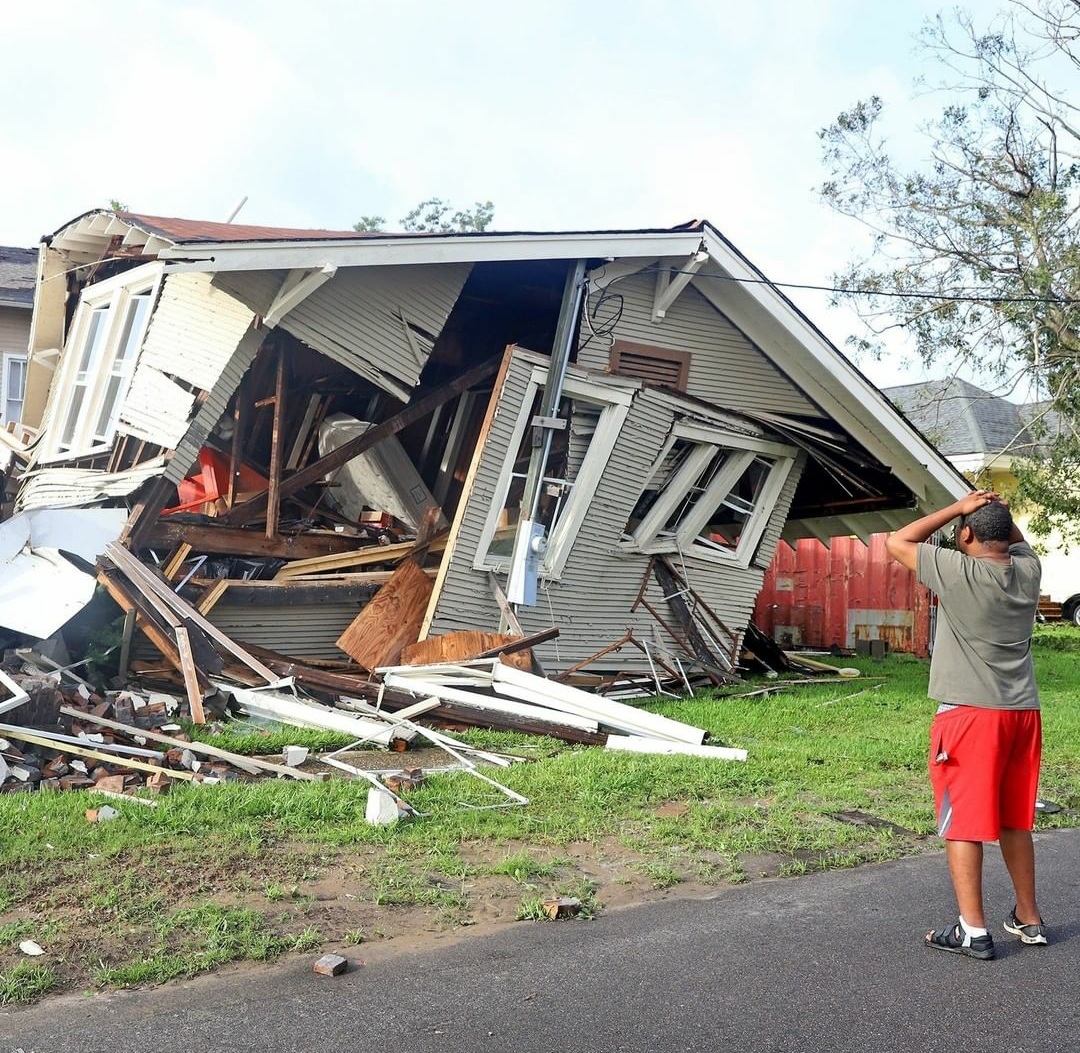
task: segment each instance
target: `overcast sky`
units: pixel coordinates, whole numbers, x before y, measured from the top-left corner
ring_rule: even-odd
[[[29,246],[76,215],[116,198],[147,214],[223,220],[246,194],[238,222],[347,230],[362,214],[382,214],[391,228],[422,198],[438,195],[460,206],[492,199],[496,229],[553,230],[667,226],[692,218],[708,217],[774,281],[824,283],[866,243],[863,231],[829,212],[813,191],[823,178],[817,132],[854,101],[876,92],[899,112],[910,106],[919,67],[913,40],[922,22],[946,4],[929,0],[500,0],[305,0],[53,0],[5,5],[0,64],[7,90],[0,136],[0,244]],[[824,296],[795,293],[794,298],[838,344],[859,325],[849,314],[827,308]],[[912,382],[923,374],[862,360],[861,367],[879,384]],[[975,0],[966,6],[980,17],[998,10],[996,0]]]

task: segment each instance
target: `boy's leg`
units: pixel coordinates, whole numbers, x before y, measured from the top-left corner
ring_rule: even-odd
[[[946,855],[960,914],[965,922],[973,928],[986,928],[983,906],[982,883],[983,845],[981,841],[946,840]]]
[[[1014,888],[1016,899],[1016,918],[1023,924],[1040,924],[1042,919],[1036,900],[1035,881],[1035,865],[1032,835],[1029,830],[1001,828],[999,842],[1002,854]]]

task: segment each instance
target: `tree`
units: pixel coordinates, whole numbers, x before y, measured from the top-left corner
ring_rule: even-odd
[[[852,341],[862,351],[878,351],[889,328],[903,327],[925,362],[977,368],[1007,393],[1029,380],[1045,399],[1032,415],[1031,428],[1039,434],[1043,449],[1019,469],[1019,497],[1040,502],[1040,527],[1061,527],[1068,538],[1080,539],[1080,197],[1080,104],[1057,86],[1080,71],[1080,2],[1073,0],[1012,0],[1011,6],[983,29],[961,12],[927,22],[919,44],[943,72],[944,81],[935,89],[945,97],[937,117],[920,130],[930,160],[909,167],[891,153],[882,128],[887,108],[878,96],[858,103],[820,133],[829,177],[820,189],[824,200],[839,213],[859,219],[872,231],[872,253],[835,277],[839,300],[853,301],[872,334]]]
[[[484,231],[489,227],[494,215],[494,206],[491,201],[476,202],[472,208],[454,211],[452,205],[435,197],[422,201],[400,220],[403,230],[411,232],[431,232],[438,233]],[[362,216],[353,228],[360,232],[379,231],[384,229],[385,219],[381,216]]]

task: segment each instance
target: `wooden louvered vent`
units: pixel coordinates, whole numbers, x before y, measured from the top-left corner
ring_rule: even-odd
[[[611,348],[610,369],[612,373],[639,379],[651,385],[666,387],[686,392],[690,362],[690,352],[669,349],[617,340]]]

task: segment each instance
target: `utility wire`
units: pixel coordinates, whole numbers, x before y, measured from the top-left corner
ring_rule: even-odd
[[[676,268],[662,268],[653,266],[643,268],[638,274],[646,272],[690,275],[694,277],[744,284],[755,284],[782,288],[826,292],[852,296],[858,295],[957,302],[1010,303],[1025,304],[1053,304],[1061,306],[1080,305],[1080,300],[1055,297],[1009,297],[974,294],[943,294],[919,291],[905,292],[846,288],[816,284],[775,281],[765,278],[749,278]]]

